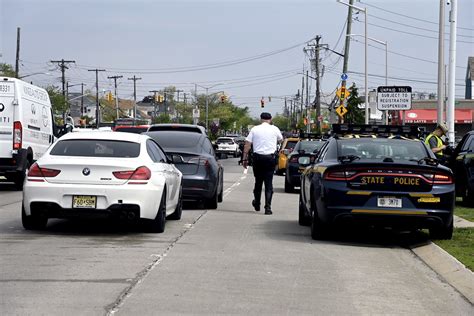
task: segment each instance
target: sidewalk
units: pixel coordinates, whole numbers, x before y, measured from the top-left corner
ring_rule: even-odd
[[[454,215],[454,227],[457,228],[470,228],[474,227],[474,222],[469,221],[462,218],[458,216]]]

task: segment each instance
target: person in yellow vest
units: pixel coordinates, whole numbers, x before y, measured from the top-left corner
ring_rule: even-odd
[[[448,132],[448,129],[446,125],[442,123],[439,123],[436,127],[434,131],[426,137],[425,142],[426,145],[430,148],[437,158],[442,160],[444,158],[443,155],[443,150],[446,149],[446,146],[441,138],[443,136]]]

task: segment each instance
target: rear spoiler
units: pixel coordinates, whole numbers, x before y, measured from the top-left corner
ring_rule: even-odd
[[[336,137],[355,135],[360,135],[381,137],[406,138],[419,139],[423,133],[418,126],[413,126],[383,125],[379,125],[347,124],[333,124],[331,134]]]

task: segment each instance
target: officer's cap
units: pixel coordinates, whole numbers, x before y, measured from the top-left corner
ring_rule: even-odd
[[[271,114],[267,112],[262,112],[260,116],[261,120],[271,120],[272,118]]]

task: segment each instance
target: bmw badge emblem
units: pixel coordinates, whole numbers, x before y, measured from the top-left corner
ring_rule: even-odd
[[[88,176],[90,173],[90,169],[88,168],[84,168],[82,172],[84,176]]]

